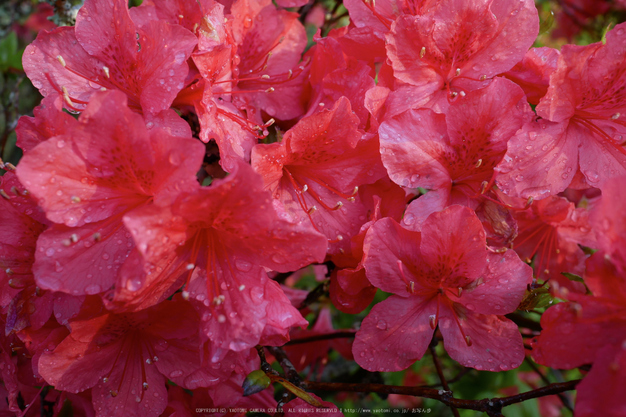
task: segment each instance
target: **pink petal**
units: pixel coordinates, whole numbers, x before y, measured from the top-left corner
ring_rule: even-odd
[[[600,415],[608,417],[618,417],[626,415],[626,402],[621,394],[626,391],[626,379],[621,371],[626,368],[626,340],[621,345],[605,346],[600,350],[591,370],[577,387],[576,412],[576,417],[594,417]]]
[[[495,170],[497,174],[496,181],[501,190],[512,196],[539,199],[553,195],[565,190],[572,180],[578,167],[578,148],[581,141],[575,136],[571,138],[566,123],[554,123],[541,119],[536,122],[526,123],[519,132],[509,140],[507,152],[503,160]]]
[[[476,285],[471,285],[463,290],[461,297],[458,302],[464,305],[467,309],[479,314],[490,314],[503,315],[515,311],[523,298],[528,284],[532,282],[532,268],[520,260],[514,250],[508,250],[503,254],[488,253],[487,258],[487,265],[482,276]]]
[[[364,244],[364,259],[363,263],[368,280],[375,286],[387,292],[393,293],[403,297],[410,296],[407,287],[408,283],[403,279],[403,274],[413,277],[413,273],[408,268],[415,268],[424,264],[419,249],[421,238],[421,233],[407,230],[403,228],[390,218],[384,218],[374,223],[367,233]],[[422,282],[415,282],[417,290],[421,286]],[[402,270],[400,270],[399,262],[402,262]],[[418,278],[422,271],[417,271]]]
[[[464,366],[474,368],[479,370],[500,371],[515,369],[521,364],[525,356],[524,352],[523,341],[516,324],[501,316],[479,314],[465,310],[460,321],[463,332],[462,334],[458,325],[449,308],[443,308],[440,316],[439,327],[444,339],[444,346],[450,357]],[[466,337],[470,338],[471,346],[466,342]]]
[[[440,212],[431,214],[422,226],[423,235],[420,248],[424,261],[443,275],[451,273],[450,278],[442,277],[453,288],[457,278],[462,276],[462,280],[472,280],[477,278],[482,274],[485,267],[487,254],[485,233],[481,223],[471,209],[457,205],[453,205]]]
[[[414,297],[404,298],[397,296],[392,296],[386,300],[375,305],[369,314],[363,321],[360,329],[357,333],[353,346],[353,352],[356,362],[365,369],[372,371],[390,372],[403,370],[422,357],[430,342],[434,331],[430,326],[430,316],[436,313],[436,303],[434,299],[428,300],[420,300]]]

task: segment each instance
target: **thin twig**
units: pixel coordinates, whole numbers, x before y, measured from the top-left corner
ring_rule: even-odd
[[[549,379],[545,376],[534,362],[527,357],[525,359],[527,363],[540,377],[545,384],[549,385],[550,383]],[[563,404],[563,406],[573,413],[573,408],[570,401],[568,397],[562,393],[558,393],[557,395]]]
[[[449,391],[423,387],[409,387],[378,384],[340,383],[303,381],[303,387],[311,391],[326,391],[375,393],[408,395],[438,400],[448,406],[453,406],[457,408],[468,409],[484,412],[491,416],[501,415],[501,408],[532,399],[556,394],[574,389],[581,379],[560,383],[555,383],[527,392],[507,397],[477,400],[469,400],[454,398]]]
[[[309,343],[324,340],[339,338],[354,338],[356,331],[338,331],[333,333],[321,334],[312,336],[293,339],[285,344],[286,346],[300,344]]]
[[[448,392],[452,393],[450,388],[443,373],[443,370],[439,359],[436,352],[436,347],[438,343],[438,338],[434,337],[429,345],[429,349],[438,375],[440,379],[442,386]],[[456,417],[460,417],[459,413],[456,407],[451,406],[452,413]]]

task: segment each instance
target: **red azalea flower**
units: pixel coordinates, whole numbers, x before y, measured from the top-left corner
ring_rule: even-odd
[[[513,243],[513,247],[520,257],[529,261],[535,258],[533,267],[535,276],[550,281],[550,287],[558,293],[560,287],[564,287],[571,291],[585,293],[586,289],[582,283],[571,281],[560,273],[566,272],[582,276],[585,268],[584,263],[587,256],[578,245],[595,246],[595,241],[589,221],[587,209],[575,208],[574,204],[561,197],[554,196],[543,200],[535,202],[528,210],[515,213],[515,218],[518,224],[519,234]]]
[[[47,382],[58,389],[76,393],[92,388],[93,404],[98,416],[122,415],[135,416],[158,416],[166,408],[167,398],[165,383],[168,378],[180,385],[186,376],[200,366],[197,314],[185,301],[164,301],[157,306],[136,313],[116,314],[105,314],[89,319],[70,321],[71,333],[51,352],[44,352],[39,361],[39,372]]]
[[[626,38],[626,24],[620,24],[606,34],[606,44],[598,43],[586,46],[563,46],[557,68],[551,77],[548,92],[536,108],[540,120],[526,124],[518,134],[511,139],[505,160],[498,166],[497,184],[505,193],[524,198],[532,197],[538,199],[559,193],[569,187],[579,169],[588,185],[602,189],[609,178],[626,175],[626,151],[624,147],[626,131],[626,121],[622,120],[626,114],[624,86],[626,82],[624,67],[623,45]]]
[[[341,98],[332,109],[326,110],[303,119],[284,135],[282,142],[255,146],[252,156],[252,164],[256,171],[262,174],[265,187],[297,217],[303,220],[308,218],[315,228],[330,239],[330,254],[337,255],[350,252],[350,239],[359,232],[360,227],[366,220],[367,210],[360,200],[359,186],[377,181],[384,176],[384,169],[380,163],[377,140],[364,138],[357,128],[359,121],[346,98]]]
[[[477,208],[485,183],[491,180],[494,167],[500,162],[506,151],[507,142],[532,114],[522,90],[511,81],[496,77],[487,88],[469,93],[455,101],[444,114],[437,114],[428,109],[412,110],[384,121],[379,128],[382,160],[392,180],[400,185],[412,188],[423,187],[431,191],[412,202],[405,215],[404,224],[417,229],[428,215],[451,204],[460,204]]]
[[[37,241],[36,261],[33,268],[38,285],[42,288],[74,294],[96,294],[106,290],[116,283],[117,272],[134,246],[130,234],[121,223],[124,214],[143,205],[169,202],[182,190],[194,188],[197,184],[195,174],[201,162],[204,147],[196,140],[176,138],[168,135],[161,129],[148,130],[143,118],[129,109],[126,104],[126,97],[118,91],[96,94],[73,128],[63,135],[53,137],[35,147],[24,156],[19,165],[18,176],[38,200],[49,219],[56,223],[44,232]]]
[[[626,411],[626,402],[621,394],[626,386],[626,379],[622,371],[626,365],[626,282],[623,274],[610,262],[608,254],[598,251],[588,259],[585,281],[593,296],[570,294],[571,302],[558,304],[550,308],[542,315],[541,324],[543,330],[533,345],[533,358],[539,363],[556,368],[568,369],[589,363],[593,363],[592,369],[578,386],[576,416],[589,417],[599,415],[614,417],[622,416]]]
[[[502,316],[517,308],[532,277],[531,269],[521,261],[512,250],[498,255],[487,251],[484,230],[471,209],[454,205],[427,218],[420,233],[406,230],[391,219],[382,219],[372,226],[366,238],[364,264],[368,278],[379,289],[396,294],[376,305],[364,320],[353,345],[353,353],[357,362],[367,370],[396,371],[405,369],[424,354],[438,324],[444,339],[444,345],[450,356],[464,366],[495,371],[512,369],[519,366],[524,357],[522,340],[515,324]]]
[[[241,351],[254,346],[264,337],[271,341],[286,340],[289,327],[306,325],[298,311],[292,307],[276,282],[269,280],[264,267],[281,272],[288,272],[324,258],[326,239],[308,227],[299,226],[280,216],[273,207],[270,194],[262,190],[261,178],[242,162],[237,169],[223,180],[216,180],[211,186],[183,196],[170,207],[146,207],[126,215],[125,220],[149,269],[144,282],[134,283],[138,276],[130,277],[129,286],[119,299],[119,303],[128,302],[131,309],[134,298],[141,299],[148,294],[165,294],[163,288],[175,289],[185,284],[184,294],[201,313],[203,334],[221,349]]]
[[[403,97],[409,107],[426,106],[433,108],[445,108],[448,101],[485,85],[486,81],[501,73],[508,71],[522,58],[537,36],[539,25],[538,15],[534,2],[530,0],[504,0],[496,2],[484,0],[469,3],[457,0],[444,0],[438,2],[429,12],[418,16],[402,15],[392,24],[390,33],[386,35],[388,58],[393,66],[394,78],[408,85],[393,94]]]
[[[113,89],[123,91],[127,96],[132,109],[154,114],[168,109],[176,95],[182,88],[189,68],[186,62],[197,42],[196,36],[180,26],[157,21],[138,27],[132,20],[128,12],[128,3],[123,0],[87,0],[78,13],[76,27],[61,27],[49,32],[41,31],[36,40],[26,48],[23,59],[24,70],[31,80],[44,96],[59,94],[64,98],[66,109],[82,111],[94,93],[99,90]]]

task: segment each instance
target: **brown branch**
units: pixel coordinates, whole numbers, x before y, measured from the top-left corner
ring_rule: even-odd
[[[313,336],[299,338],[293,339],[285,344],[285,346],[300,344],[308,343],[313,342],[338,338],[351,338],[355,337],[356,331],[339,331],[331,333],[315,335]]]
[[[520,327],[526,328],[533,331],[540,332],[542,329],[540,323],[526,317],[525,317],[518,313],[512,313],[505,316],[507,318],[511,320]]]
[[[397,394],[414,396],[433,399],[437,400],[450,407],[474,410],[484,412],[491,416],[496,416],[501,415],[501,408],[532,399],[550,395],[554,395],[559,393],[574,389],[581,380],[573,380],[567,382],[559,383],[555,383],[527,392],[507,397],[477,400],[469,400],[454,398],[449,391],[423,387],[410,387],[379,384],[339,383],[323,382],[303,381],[303,387],[308,390],[313,391],[333,391],[393,394]]]
[[[436,370],[441,382],[443,388],[451,394],[452,393],[444,375],[440,360],[439,359],[436,352],[436,347],[438,343],[438,338],[434,337],[429,345],[429,349],[435,366]],[[460,417],[459,413],[456,407],[451,406],[451,411],[455,417]]]
[[[530,367],[532,368],[535,373],[539,375],[543,382],[548,385],[551,384],[547,377],[543,374],[539,368],[533,361],[526,357],[525,360]],[[567,396],[562,393],[558,393],[557,395],[561,401],[564,407],[573,413],[573,408],[571,404],[570,400]]]
[[[290,382],[299,387],[302,385],[302,380],[298,372],[295,368],[282,348],[278,347],[270,346],[266,347],[279,362],[284,371],[285,375]]]
[[[307,297],[302,302],[298,308],[300,310],[308,306],[316,301],[323,296],[328,294],[329,285],[330,281],[326,280],[318,285],[318,286],[308,293]]]

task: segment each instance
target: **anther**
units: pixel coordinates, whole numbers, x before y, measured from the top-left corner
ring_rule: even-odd
[[[458,95],[458,93],[456,92],[451,92],[450,94],[451,98],[456,98]]]
[[[79,239],[78,235],[74,233],[70,236],[70,240],[72,243],[76,243]]]
[[[317,207],[316,206],[312,206],[308,211],[307,213],[310,215],[314,213],[317,209]]]
[[[291,79],[293,75],[293,72],[290,68],[288,71],[288,75],[287,79]]]
[[[465,336],[465,341],[468,347],[472,346],[472,341],[470,337],[471,336]]]
[[[305,191],[306,193],[308,189],[308,185],[307,184],[303,184],[305,185],[303,186],[301,191],[304,193]]]
[[[183,299],[187,301],[188,299],[189,301],[190,296],[190,292],[185,290],[181,292],[183,293],[181,294]]]
[[[109,378],[107,377],[103,377],[102,380],[103,383],[107,383],[109,380]]]
[[[147,358],[145,362],[147,362],[145,363],[149,365],[152,364],[152,360],[149,358],[148,359]]]
[[[462,297],[461,296],[463,290],[462,287],[458,287],[458,297]]]
[[[343,203],[341,202],[337,202],[335,206],[332,209],[332,210],[336,210],[340,209],[343,205]]]
[[[457,76],[457,77],[461,74],[461,70],[460,68],[456,68],[455,72],[455,76]]]
[[[241,285],[238,287],[239,291],[242,291],[246,288],[245,285],[241,284],[243,285]]]
[[[482,159],[479,159],[475,165],[475,168],[479,168],[480,167],[482,163]]]
[[[271,87],[265,90],[266,93],[270,93],[275,91],[274,87]]]
[[[485,81],[487,79],[487,75],[481,75],[479,78],[480,81]]]
[[[182,15],[178,15],[178,18],[182,20],[183,18],[184,20],[184,16]]]
[[[5,162],[3,168],[6,170],[11,171],[15,171],[16,169],[16,168],[12,163],[8,162]]]
[[[424,47],[422,47],[420,51],[420,58],[423,58],[424,57],[426,52],[426,48]]]
[[[269,119],[264,125],[266,127],[268,127],[274,124],[275,123],[275,119],[273,118]]]
[[[110,393],[112,397],[116,397],[118,395],[118,391],[116,390],[111,390]]]
[[[1,196],[7,200],[10,200],[10,197],[9,196],[4,190],[0,189],[0,196]]]
[[[434,315],[430,315],[429,318],[429,324],[431,328],[432,329],[434,330],[436,328],[437,324],[436,316]]]
[[[270,76],[266,74],[265,74],[261,76],[261,79],[270,79]]]
[[[93,241],[99,242],[101,239],[101,234],[98,232],[97,232],[91,237],[95,240]]]
[[[18,187],[12,186],[10,190],[11,192],[17,196],[19,196],[19,192],[17,188]]]
[[[12,269],[11,268],[7,268],[5,271],[6,274],[8,275],[12,275],[14,273]]]
[[[186,265],[186,269],[189,270],[191,270],[195,268],[195,265],[193,263],[189,263]]]
[[[465,97],[466,95],[467,94],[463,91],[460,91],[459,95],[462,97]]]
[[[220,323],[224,323],[226,321],[226,317],[223,315],[219,315],[217,319],[218,322]]]
[[[77,203],[81,202],[81,201],[80,197],[76,196],[72,196],[71,198],[71,202],[73,203]]]
[[[61,55],[57,55],[57,59],[63,67],[66,67],[66,63],[64,59]]]
[[[416,293],[415,292],[415,283],[414,281],[410,281],[407,287],[408,287],[407,290],[412,294]]]
[[[103,66],[103,68],[102,68],[104,72],[106,77],[109,78],[110,78],[110,74],[109,69],[107,66]]]
[[[143,382],[142,386],[143,388],[143,390],[147,390],[149,387],[148,383],[147,382]]]
[[[64,101],[69,105],[69,106],[74,107],[74,105],[69,96],[69,94],[67,88],[64,86],[61,87],[63,94]]]
[[[336,240],[341,241],[343,240],[343,236],[341,235],[337,235],[337,236]]]
[[[619,112],[611,116],[611,120],[616,120],[622,115]]]

